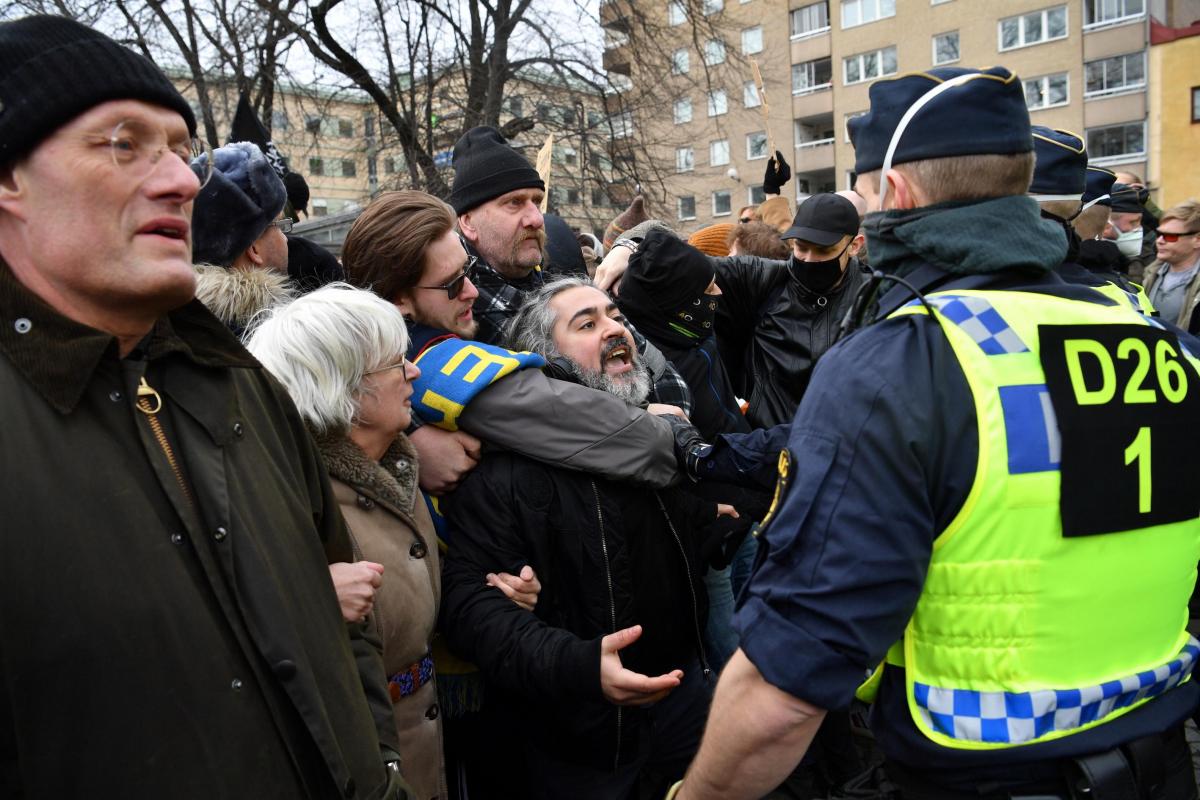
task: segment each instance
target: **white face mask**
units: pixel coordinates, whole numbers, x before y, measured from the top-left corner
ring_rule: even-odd
[[[1134,258],[1141,254],[1143,235],[1141,227],[1137,227],[1125,232],[1120,233],[1116,241],[1118,248],[1122,254],[1129,258]]]

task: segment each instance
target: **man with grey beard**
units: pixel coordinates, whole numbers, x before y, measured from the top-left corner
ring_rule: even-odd
[[[443,579],[443,630],[453,651],[479,665],[485,677],[488,702],[502,707],[496,719],[523,719],[522,763],[513,765],[513,783],[533,798],[621,798],[646,781],[663,783],[681,774],[697,745],[714,679],[700,639],[707,613],[700,543],[720,515],[736,511],[672,490],[656,491],[546,465],[509,452],[491,453],[444,504],[449,549]],[[644,402],[650,390],[649,377],[612,298],[583,279],[568,278],[551,282],[532,293],[510,322],[508,346],[545,356],[559,376],[616,394],[633,403]],[[535,610],[520,609],[477,576],[511,569],[512,564],[531,565],[543,581]]]

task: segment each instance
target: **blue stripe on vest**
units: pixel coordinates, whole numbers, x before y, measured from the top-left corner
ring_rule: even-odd
[[[1190,636],[1189,641],[1174,659],[1155,669],[1089,687],[1065,690],[1043,690],[1019,693],[978,691],[935,687],[919,682],[914,682],[914,696],[923,720],[931,729],[954,739],[979,742],[1018,744],[1033,741],[1052,732],[1073,730],[1091,722],[1103,719],[1115,711],[1170,690],[1188,678],[1200,654],[1200,641]]]
[[[1029,348],[987,299],[979,297],[948,294],[927,297],[928,302],[938,308],[942,315],[953,322],[977,343],[986,355],[995,355],[1028,352]],[[920,300],[914,300],[905,305],[919,304]]]
[[[1020,474],[1060,470],[1061,454],[1061,436],[1046,384],[1007,385],[998,388],[1004,418],[1008,457],[1008,470],[1010,474]]]

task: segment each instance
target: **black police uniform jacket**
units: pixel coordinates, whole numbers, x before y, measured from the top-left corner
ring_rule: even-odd
[[[565,761],[609,769],[636,753],[640,736],[649,735],[641,709],[616,707],[605,700],[600,689],[600,642],[603,636],[639,623],[643,628],[641,639],[620,653],[624,667],[653,677],[675,669],[689,669],[704,658],[700,636],[708,613],[695,531],[715,521],[715,506],[672,490],[653,491],[552,467],[506,452],[489,453],[444,504],[448,544],[443,575],[442,628],[453,651],[479,665],[486,679],[486,701],[503,720],[509,707],[536,749]],[[534,568],[542,585],[534,613],[523,609],[483,582],[484,574],[503,571],[515,574],[527,563]]]
[[[318,455],[286,393],[197,300],[164,316],[131,357],[119,358],[115,338],[60,316],[22,286],[0,260],[0,555],[0,796],[7,798],[278,798],[381,797],[386,783],[379,740],[395,744],[379,652],[341,619],[328,570],[332,560],[351,560],[350,542]],[[157,432],[135,404],[142,375],[162,399]],[[188,489],[178,480],[159,441],[165,437]]]
[[[865,278],[857,258],[850,258],[841,283],[825,294],[812,293],[791,276],[787,261],[741,256],[713,260],[717,267],[716,280],[723,293],[717,314],[717,335],[723,361],[729,371],[735,393],[749,402],[745,417],[755,429],[791,422],[819,357],[835,343],[843,319]]]

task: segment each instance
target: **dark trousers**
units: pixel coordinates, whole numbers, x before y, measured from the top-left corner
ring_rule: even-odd
[[[1103,786],[1087,791],[1087,784],[1073,759],[1037,771],[1043,776],[1035,779],[1023,779],[1020,768],[1011,769],[1011,781],[996,781],[993,776],[979,781],[973,793],[936,786],[935,778],[911,767],[890,762],[886,764],[887,776],[899,787],[902,800],[1007,800],[1025,797],[1059,798],[1069,800],[1197,800],[1197,785],[1190,751],[1181,725],[1167,732],[1117,748],[1129,766],[1131,789],[1117,792]],[[1152,739],[1159,739],[1153,744],[1162,746],[1158,758],[1144,758],[1144,746]],[[1145,769],[1147,764],[1154,764],[1150,770]]]
[[[698,664],[686,669],[683,682],[667,697],[647,709],[649,731],[642,732],[640,751],[635,759],[614,769],[599,769],[554,759],[530,746],[525,749],[529,771],[529,792],[523,796],[540,800],[620,800],[639,796],[639,786],[649,796],[662,797],[671,783],[682,778],[700,743],[715,683],[715,675],[705,679]]]

